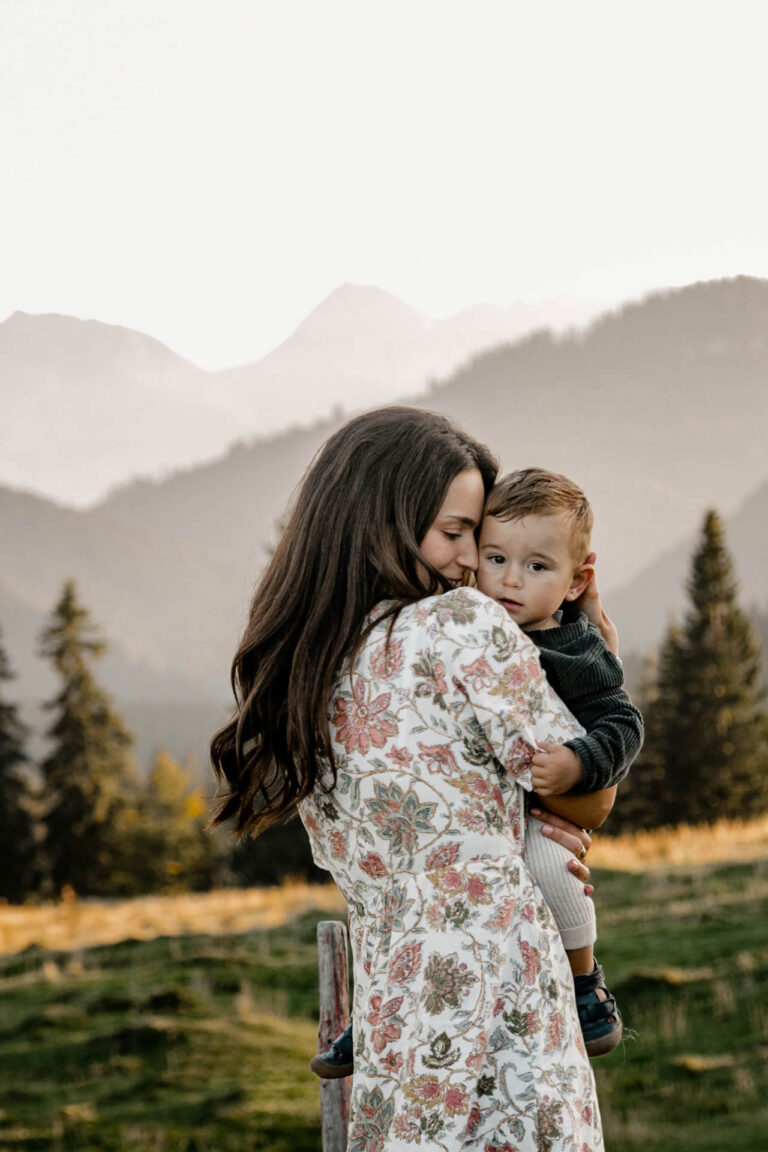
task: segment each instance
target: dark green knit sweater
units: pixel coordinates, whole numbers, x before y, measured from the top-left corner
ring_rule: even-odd
[[[539,649],[541,664],[551,686],[586,730],[587,735],[565,742],[579,757],[584,771],[584,780],[572,790],[583,794],[598,791],[618,783],[625,777],[643,742],[643,723],[641,715],[623,688],[624,677],[621,663],[608,649],[598,628],[590,623],[585,614],[566,603],[560,627],[526,633]]]

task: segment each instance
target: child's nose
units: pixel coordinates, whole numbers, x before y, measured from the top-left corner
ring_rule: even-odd
[[[508,565],[504,578],[504,584],[517,588],[522,586],[522,572],[516,565]]]

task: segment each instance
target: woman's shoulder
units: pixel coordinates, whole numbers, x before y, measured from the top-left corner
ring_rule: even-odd
[[[476,631],[499,634],[499,631],[517,643],[524,635],[500,604],[477,589],[466,587],[460,587],[439,595],[428,597],[412,607],[415,619],[427,626],[430,632],[451,635]]]

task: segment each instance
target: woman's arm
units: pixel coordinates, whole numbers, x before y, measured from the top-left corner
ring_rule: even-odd
[[[615,785],[607,789],[592,793],[549,796],[539,802],[542,809],[556,814],[582,828],[597,828],[603,823],[612,810],[617,789]]]
[[[517,782],[525,789],[533,792],[530,765],[532,753],[544,740],[560,744],[575,735],[576,721],[553,691],[542,670],[536,645],[511,621],[502,606],[470,588],[460,588],[435,599],[431,632],[441,670],[473,707],[479,731],[504,769],[508,780]],[[600,825],[611,810],[616,787],[598,792],[547,798],[545,807],[578,829]],[[584,841],[574,840],[576,853]]]

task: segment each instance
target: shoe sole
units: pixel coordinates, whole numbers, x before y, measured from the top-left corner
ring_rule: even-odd
[[[332,1080],[347,1077],[353,1073],[354,1065],[352,1062],[345,1064],[331,1064],[327,1062],[319,1055],[312,1057],[309,1063],[310,1070],[319,1078]]]
[[[602,1056],[607,1054],[614,1050],[620,1043],[623,1035],[623,1027],[620,1021],[618,1026],[610,1032],[596,1039],[585,1043],[587,1054],[590,1059]]]

